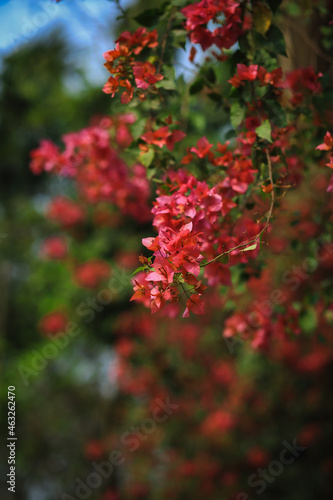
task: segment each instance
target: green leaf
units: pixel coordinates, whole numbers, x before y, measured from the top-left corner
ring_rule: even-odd
[[[154,167],[149,167],[147,171],[147,176],[148,180],[151,180],[154,176],[156,173],[156,168]]]
[[[189,88],[189,92],[192,96],[193,95],[201,91],[204,86],[204,82],[202,78],[200,76]]]
[[[187,38],[187,31],[183,29],[176,29],[172,31],[173,35],[173,46],[183,48],[185,51],[185,47]]]
[[[132,276],[136,274],[141,271],[144,271],[145,270],[145,266],[141,266],[136,269],[135,270],[131,275]]]
[[[272,24],[270,28],[266,34],[266,36],[268,43],[266,47],[269,51],[277,53],[283,55],[287,57],[286,47],[285,40],[283,34],[280,29],[276,26]]]
[[[174,80],[170,80],[164,79],[154,85],[157,88],[163,88],[167,90],[177,90],[176,82]]]
[[[171,4],[177,6],[182,7],[186,5],[187,4],[187,0],[171,0]]]
[[[269,115],[270,121],[278,127],[283,128],[287,126],[287,120],[286,113],[278,102],[274,100],[265,100],[265,98],[263,98],[264,105],[265,109]]]
[[[289,2],[286,4],[286,8],[287,12],[290,16],[294,16],[297,17],[302,15],[302,7],[295,2]]]
[[[149,149],[148,151],[139,156],[140,161],[144,166],[148,168],[152,162],[154,158],[155,154],[155,152],[153,149]]]
[[[216,77],[215,72],[213,68],[210,67],[203,71],[203,72],[205,76],[209,82],[214,83],[216,82]]]
[[[243,35],[239,37],[238,42],[240,50],[243,54],[247,54],[250,48],[248,40],[247,35]]]
[[[257,247],[257,243],[254,244],[249,246],[243,249],[245,250],[242,251],[251,251],[256,249]]]
[[[271,125],[269,120],[265,120],[260,126],[255,129],[256,132],[258,136],[259,137],[268,141],[268,142],[272,142],[271,135]]]
[[[135,122],[135,123],[131,125],[131,130],[134,140],[137,140],[143,134],[146,122],[146,119],[140,119]]]
[[[240,125],[243,120],[245,116],[245,110],[238,101],[237,101],[232,104],[230,111],[230,121],[232,125],[235,129]]]
[[[206,116],[202,113],[192,112],[190,116],[190,119],[191,123],[197,132],[202,133],[206,130],[207,125]]]
[[[302,312],[300,316],[299,322],[301,328],[304,333],[310,333],[314,331],[317,325],[317,315],[315,309],[312,307],[308,307],[306,311]]]
[[[165,65],[163,65],[162,68],[162,73],[165,79],[170,80],[175,80],[175,70],[173,66]]]

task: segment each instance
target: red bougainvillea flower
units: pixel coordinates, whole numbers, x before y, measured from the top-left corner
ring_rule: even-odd
[[[199,158],[203,158],[209,155],[209,152],[213,146],[214,145],[209,143],[206,137],[203,137],[197,141],[197,147],[191,147],[190,151],[196,154]]]
[[[329,151],[333,149],[333,139],[330,132],[327,131],[324,138],[324,143],[321,144],[316,147],[317,150],[320,150]],[[333,173],[327,188],[327,192],[333,192]],[[329,168],[333,169],[333,154],[330,154],[329,158],[329,162],[326,164]]]
[[[251,17],[247,11],[242,17],[242,9],[239,7],[241,3],[233,0],[201,0],[200,2],[189,5],[182,9],[181,12],[186,18],[185,28],[189,33],[189,37],[192,43],[199,43],[204,51],[214,44],[221,49],[225,48],[227,49],[233,46],[237,41],[240,35],[251,27]],[[223,25],[211,31],[207,26],[210,21],[221,23],[221,18]]]
[[[110,127],[105,128],[109,128],[113,127],[114,131],[115,145],[121,148],[127,148],[133,141],[133,137],[129,126],[136,122],[136,116],[132,113],[126,113],[121,115],[117,115],[113,117],[113,122],[111,122]],[[103,124],[103,120],[102,119],[100,124],[101,128]]]
[[[111,94],[111,97],[115,97],[114,96],[117,91],[119,87],[119,79],[115,78],[112,76],[110,76],[108,80],[105,84],[103,88],[103,92],[107,94]]]
[[[144,47],[154,48],[158,46],[157,37],[158,39],[158,34],[156,29],[148,33],[145,27],[140,27],[133,33],[126,31],[121,34],[116,41],[116,42],[129,48],[133,48],[133,53],[137,55],[142,51]]]
[[[122,87],[126,89],[122,94],[121,103],[128,103],[133,99],[135,85],[138,89],[149,90],[150,86],[163,79],[162,75],[156,73],[156,68],[149,62],[135,61],[135,56],[139,54],[145,47],[153,48],[157,46],[157,31],[147,32],[146,28],[141,28],[137,29],[133,34],[128,31],[123,32],[117,40],[115,49],[104,53],[104,57],[107,61],[104,65],[112,75],[108,80],[103,89],[104,92],[109,94],[113,97],[118,90]],[[139,100],[144,100],[146,97],[144,92],[140,91],[138,94]]]
[[[251,466],[252,467],[259,467],[264,465],[268,463],[270,459],[270,457],[266,450],[262,448],[255,446],[248,450],[246,457],[247,461]]]
[[[260,82],[260,85],[267,85],[269,84],[276,87],[282,87],[282,69],[278,68],[268,73],[264,67],[256,65],[251,65],[247,66],[243,64],[237,64],[237,72],[228,82],[233,86],[237,88],[241,86],[242,82],[247,81],[255,81],[257,78]]]
[[[222,433],[225,433],[231,430],[236,425],[235,418],[229,413],[224,410],[218,409],[207,417],[203,423],[201,427],[202,433],[205,435],[211,436],[213,437]]]
[[[304,101],[305,97],[306,91],[308,91],[313,95],[321,93],[322,87],[319,78],[323,75],[320,73],[316,74],[312,67],[305,68],[299,68],[290,72],[286,73],[286,80],[284,83],[284,88],[290,89],[292,92],[291,104],[295,105],[299,105]]]
[[[283,75],[282,68],[278,68],[270,72],[266,72],[268,71],[263,67],[261,65],[258,69],[258,71],[257,76],[263,86],[269,84],[274,86],[278,86],[282,85],[281,79],[282,80]]]
[[[34,174],[39,174],[43,171],[49,172],[55,169],[58,162],[59,152],[59,148],[49,140],[42,140],[38,149],[31,151],[30,155],[31,159],[30,168]]]
[[[133,66],[133,72],[136,84],[138,88],[147,89],[151,85],[156,83],[164,78],[163,75],[156,73],[156,69],[151,63],[147,62],[135,62]]]
[[[83,222],[85,218],[85,214],[82,208],[78,204],[74,202],[70,199],[65,197],[60,196],[53,199],[50,204],[47,211],[47,216],[51,219],[57,222],[65,227],[69,227],[74,226]]]
[[[258,65],[253,65],[247,66],[243,64],[237,64],[237,73],[238,77],[242,80],[253,81],[257,78],[258,70]]]
[[[139,272],[132,281],[134,289],[134,293],[130,300],[137,300],[138,302],[142,302],[146,307],[150,307],[150,290],[147,285],[146,278],[147,274],[144,272]]]
[[[74,279],[77,284],[82,287],[86,288],[93,289],[101,285],[102,282],[109,278],[111,273],[111,269],[108,263],[100,260],[91,260],[80,265],[75,268],[74,275]]]
[[[321,144],[316,147],[317,150],[321,150],[328,151],[332,149],[333,149],[333,139],[330,132],[327,131],[324,138],[324,143]]]
[[[110,51],[105,52],[103,55],[106,61],[112,65],[118,58],[123,57],[125,58],[129,56],[130,52],[127,46],[123,44],[117,43],[115,49]],[[109,68],[110,66],[111,65],[106,66]]]
[[[145,168],[138,164],[130,168],[120,156],[116,146],[122,148],[131,143],[133,139],[129,126],[137,119],[131,112],[123,115],[115,115],[111,119],[102,117],[92,126],[75,133],[65,134],[62,139],[65,145],[64,152],[57,152],[58,157],[54,159],[55,149],[47,147],[47,151],[51,154],[52,163],[61,164],[61,171],[56,166],[52,171],[66,176],[68,171],[76,180],[80,197],[86,203],[95,204],[99,202],[106,202],[116,205],[123,214],[130,215],[140,222],[144,222],[151,219],[149,202],[150,190]],[[59,197],[54,199],[49,208],[49,216],[68,228],[83,221],[85,217],[82,207],[65,197]],[[38,157],[43,159],[35,173],[40,173],[49,161],[45,147],[41,145],[42,154]],[[38,150],[34,151],[38,156]]]
[[[165,145],[169,150],[173,150],[175,143],[180,141],[184,138],[186,134],[180,130],[170,131],[168,126],[164,126],[155,131],[151,131],[147,132],[141,136],[141,139],[145,141],[148,144],[152,144],[156,145],[161,148]]]
[[[120,82],[120,86],[124,87],[126,90],[122,93],[121,100],[122,103],[125,104],[129,103],[132,100],[133,96],[133,88],[131,84],[128,79],[126,79],[121,81]]]
[[[189,317],[189,313],[191,310],[194,314],[198,315],[202,315],[205,313],[204,304],[203,300],[199,294],[193,294],[188,299],[186,304],[186,308],[183,314],[183,317]]]
[[[52,237],[45,240],[41,248],[42,255],[43,255],[50,259],[61,260],[67,255],[67,247],[66,238],[59,236],[55,236],[57,237]]]
[[[44,335],[49,335],[47,334],[54,335],[61,333],[59,332],[65,333],[65,328],[68,322],[68,318],[63,312],[57,311],[53,311],[42,318],[39,323],[39,328],[40,332]]]
[[[95,460],[101,458],[103,454],[104,450],[101,442],[96,440],[93,440],[88,442],[87,441],[84,451],[85,456],[90,460]]]
[[[119,266],[129,270],[129,269],[133,269],[137,267],[138,255],[135,251],[129,251],[123,250],[121,251],[115,255],[115,260],[117,264]]]

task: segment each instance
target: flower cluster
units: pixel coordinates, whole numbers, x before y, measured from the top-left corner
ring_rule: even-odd
[[[245,484],[255,468],[266,467],[276,455],[276,448],[265,441],[272,423],[271,414],[278,414],[279,395],[285,402],[285,412],[297,419],[298,445],[305,446],[311,443],[315,446],[321,431],[316,419],[325,405],[321,374],[325,374],[332,366],[331,340],[327,345],[316,344],[311,338],[304,338],[302,342],[293,342],[285,337],[277,339],[264,356],[253,356],[247,351],[247,366],[241,373],[236,365],[240,358],[228,355],[224,348],[230,341],[216,342],[216,336],[208,334],[213,328],[211,319],[205,323],[205,316],[197,318],[195,322],[181,322],[177,320],[160,321],[155,317],[136,312],[119,314],[115,327],[117,362],[115,367],[110,365],[110,378],[118,383],[120,394],[117,410],[122,407],[123,417],[131,426],[133,415],[128,413],[129,400],[138,412],[138,403],[143,417],[150,418],[157,400],[171,402],[170,417],[164,424],[165,433],[153,432],[149,439],[140,439],[138,434],[125,434],[129,444],[128,466],[132,472],[141,470],[143,461],[147,461],[146,468],[151,472],[152,458],[156,462],[154,451],[167,441],[167,462],[163,454],[167,480],[164,484],[164,498],[183,498],[187,491],[217,499],[222,488],[232,498],[242,497],[239,493],[243,479]],[[105,436],[95,448],[104,450],[100,461],[109,451],[111,440],[115,449],[118,444],[116,429],[111,436],[109,428]],[[154,489],[150,482],[138,474],[135,486],[143,494],[134,498],[153,496]],[[281,435],[288,435],[290,419],[280,418],[281,432],[275,437],[278,448],[281,444]],[[192,454],[179,438],[182,429],[186,434],[186,442],[196,443],[201,452]],[[300,401],[302,411],[295,414],[295,397]],[[242,436],[242,450],[234,446],[234,440]],[[271,360],[275,369],[263,371]],[[126,481],[124,488],[130,492],[131,485]],[[327,323],[324,330],[328,331],[330,327]],[[316,448],[323,450],[321,443]],[[328,446],[327,457],[331,453]],[[325,391],[330,391],[327,384]]]
[[[147,275],[144,275],[145,284],[141,283],[137,280],[134,280],[135,285],[132,300],[144,298],[148,297],[151,303],[151,309],[153,313],[157,311],[163,307],[167,301],[177,301],[179,298],[179,293],[178,284],[182,287],[185,295],[188,297],[186,309],[183,316],[188,317],[190,309],[196,314],[204,314],[202,298],[200,297],[206,287],[197,278],[200,272],[199,262],[202,258],[196,240],[197,234],[192,232],[193,223],[182,225],[177,232],[168,227],[160,230],[159,235],[155,238],[144,238],[143,243],[149,250],[154,251],[154,268],[150,269]],[[185,290],[184,283],[190,286],[189,290]]]
[[[47,258],[57,260],[62,260],[66,257],[67,253],[67,243],[65,238],[60,236],[55,236],[46,239],[43,244],[41,250],[41,254]]]
[[[91,260],[77,266],[74,271],[74,279],[76,283],[80,286],[85,288],[92,289],[96,288],[101,285],[102,282],[109,278],[111,271],[109,264],[107,262],[100,260]]]
[[[303,103],[306,96],[306,93],[310,93],[310,96],[320,94],[322,91],[322,87],[321,82],[318,80],[323,76],[322,73],[315,73],[314,68],[310,66],[305,68],[299,68],[289,72],[286,75],[286,80],[284,86],[292,92],[291,103],[294,105],[299,105]]]
[[[251,27],[251,17],[248,11],[243,12],[239,2],[232,0],[201,0],[200,2],[189,5],[181,10],[186,19],[185,27],[189,34],[190,41],[195,44],[199,43],[204,51],[213,45],[217,46],[220,49],[228,49],[234,45],[242,34]],[[222,26],[215,28],[212,32],[207,25],[211,22],[222,25]]]
[[[164,126],[154,131],[151,130],[142,135],[141,138],[144,141],[149,145],[153,144],[161,148],[165,145],[171,152],[174,148],[174,144],[180,141],[185,137],[185,133],[179,130],[170,131],[169,126]]]
[[[278,68],[270,72],[267,71],[263,66],[255,65],[251,65],[247,66],[244,64],[237,64],[237,73],[228,81],[232,86],[237,88],[241,86],[243,81],[247,81],[252,82],[258,79],[261,85],[267,85],[269,84],[276,87],[281,87],[282,85],[281,78],[282,80],[282,69]]]
[[[245,241],[252,240],[260,231],[261,225],[245,218],[235,224],[232,233],[227,216],[236,205],[232,198],[239,193],[244,193],[253,179],[254,170],[251,160],[242,155],[238,149],[233,155],[225,146],[218,145],[216,156],[211,150],[212,146],[205,137],[198,141],[197,147],[192,147],[185,162],[193,161],[193,154],[200,158],[208,157],[213,165],[222,165],[226,167],[227,175],[211,189],[205,181],[201,181],[186,171],[169,172],[165,188],[159,188],[152,212],[154,216],[153,224],[158,232],[157,238],[145,238],[142,243],[154,253],[154,261],[143,259],[148,274],[142,273],[135,278],[134,294],[132,298],[151,306],[152,312],[159,310],[168,302],[176,302],[185,294],[187,300],[184,318],[191,311],[196,314],[204,314],[204,305],[201,296],[206,288],[199,277],[201,267],[205,267],[203,275],[212,287],[219,284],[230,285],[230,273],[229,266],[218,261],[220,254],[228,254],[231,264],[246,262],[258,252],[256,245],[244,253]],[[205,260],[205,265],[200,264]]]
[[[155,89],[154,85],[163,79],[162,75],[156,72],[155,66],[150,61],[136,61],[134,56],[138,56],[145,47],[153,48],[157,46],[157,31],[147,32],[146,28],[139,28],[132,34],[127,31],[121,34],[117,40],[115,49],[104,53],[104,57],[107,61],[104,65],[111,74],[103,89],[104,92],[109,94],[113,97],[122,87],[124,90],[121,96],[121,103],[129,103],[133,98],[134,92],[133,87],[136,86],[138,90],[137,94],[140,100],[145,100],[146,96],[145,91]]]
[[[122,213],[130,215],[140,221],[146,221],[150,219],[149,201],[150,191],[144,167],[137,163],[131,170],[119,155],[117,149],[111,145],[111,135],[115,129],[114,142],[123,147],[129,144],[133,140],[128,126],[136,120],[134,114],[126,114],[112,119],[102,119],[95,125],[77,132],[62,136],[66,148],[61,152],[58,147],[48,141],[42,141],[40,147],[31,153],[31,169],[36,174],[46,171],[62,176],[75,177],[78,187],[79,193],[83,200],[91,204],[95,204],[99,202],[109,202],[118,207]],[[83,221],[85,216],[82,208],[76,203],[64,197],[58,197],[52,201],[49,211],[49,216],[66,226],[70,226]]]
[[[73,201],[69,198],[62,196],[56,196],[50,203],[48,207],[47,214],[48,218],[54,221],[62,226],[67,229],[82,223],[84,222],[86,215],[84,209],[77,203]]]
[[[39,323],[39,330],[43,335],[47,336],[52,335],[50,336],[55,336],[63,333],[68,322],[68,318],[66,314],[60,311],[53,311],[43,316]]]

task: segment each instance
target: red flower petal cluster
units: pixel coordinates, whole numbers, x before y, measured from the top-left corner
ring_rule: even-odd
[[[146,28],[141,28],[137,29],[133,34],[128,31],[122,33],[116,41],[116,45],[115,49],[104,53],[104,57],[107,61],[104,65],[112,75],[108,80],[103,89],[104,93],[109,93],[113,97],[120,88],[124,88],[121,98],[121,103],[128,103],[132,100],[134,93],[133,87],[135,86],[139,89],[138,96],[141,100],[145,100],[145,93],[141,90],[154,90],[154,84],[163,79],[162,75],[156,72],[156,68],[149,62],[136,61],[132,54],[137,55],[146,47],[153,48],[157,46],[157,31],[147,32]]]
[[[59,196],[54,198],[51,202],[48,207],[47,214],[48,217],[66,228],[69,228],[81,223],[85,220],[85,213],[82,207],[77,203],[66,197]]]
[[[74,272],[74,279],[77,284],[82,287],[92,289],[96,288],[111,275],[111,271],[110,267],[108,263],[100,260],[92,260],[79,265]]]
[[[39,323],[39,328],[40,332],[44,335],[55,335],[65,331],[65,328],[68,322],[67,316],[63,312],[57,311],[49,313],[42,318]]]
[[[175,302],[179,300],[179,293],[178,286],[180,283],[188,299],[187,309],[183,315],[188,317],[188,309],[193,311],[196,314],[203,314],[203,303],[200,297],[205,287],[202,284],[196,277],[200,271],[200,267],[199,262],[202,257],[197,246],[196,235],[192,233],[192,222],[179,228],[177,232],[168,227],[161,230],[156,238],[147,238],[143,239],[143,244],[150,250],[154,252],[155,259],[154,266],[147,275],[144,273],[144,281],[135,279],[134,294],[131,300],[135,299],[147,303],[147,298],[151,306],[152,313],[156,312],[164,306],[167,301]],[[184,290],[183,283],[187,283],[191,287],[190,292]],[[191,298],[188,293],[192,293]]]
[[[316,149],[320,150],[329,151],[333,149],[333,139],[330,132],[327,131],[324,138],[324,143],[321,144],[316,147]]]
[[[30,154],[31,158],[30,167],[34,174],[40,174],[44,171],[49,172],[54,170],[56,165],[59,160],[59,148],[49,140],[42,140],[38,149],[33,150]]]
[[[213,164],[223,165],[227,167],[227,175],[211,189],[205,181],[200,181],[186,171],[169,172],[166,184],[166,191],[162,188],[157,191],[158,196],[152,210],[154,217],[153,225],[158,229],[157,238],[145,238],[142,243],[154,253],[154,262],[148,264],[148,274],[142,273],[135,279],[134,294],[132,298],[151,306],[152,312],[159,310],[168,302],[177,302],[183,294],[187,297],[186,309],[183,315],[186,318],[191,310],[194,314],[204,314],[204,305],[201,296],[205,289],[199,277],[200,263],[203,259],[210,261],[222,253],[245,242],[244,228],[249,238],[254,237],[260,231],[260,225],[245,220],[234,227],[232,237],[229,225],[223,226],[223,219],[236,204],[232,199],[236,194],[245,192],[248,186],[253,180],[254,169],[251,161],[236,150],[234,156],[225,146],[219,145],[217,150],[223,156],[216,156],[211,150],[212,146],[205,137],[198,141],[197,148],[191,148],[192,152],[200,158],[208,157]],[[228,266],[217,261],[204,267],[204,275],[210,285],[230,285],[230,271]],[[257,249],[243,253],[240,248],[230,252],[231,263],[246,262],[257,253]]]
[[[75,177],[80,193],[84,200],[94,204],[104,201],[115,204],[124,214],[128,214],[140,221],[146,221],[151,219],[149,204],[150,189],[144,166],[137,164],[131,170],[120,157],[117,150],[110,144],[110,135],[114,134],[114,142],[123,147],[132,141],[132,136],[128,127],[135,119],[134,115],[129,113],[111,119],[101,119],[98,124],[74,133],[63,135],[63,141],[66,147],[62,153],[58,148],[47,141],[42,141],[41,146],[32,152],[31,168],[36,175],[45,169],[61,176]],[[81,208],[70,200],[62,197],[54,200],[49,210],[50,217],[57,220],[65,226],[70,226],[83,221],[84,214]]]
[[[268,73],[264,66],[252,65],[247,66],[243,64],[237,64],[237,73],[228,81],[231,85],[237,88],[241,86],[242,82],[247,81],[255,81],[257,78],[260,82],[260,85],[267,85],[269,84],[276,87],[281,87],[282,83],[281,81],[282,77],[282,69],[278,68]]]
[[[141,138],[143,140],[148,144],[152,144],[157,146],[161,148],[165,145],[171,152],[174,148],[174,144],[180,141],[184,138],[186,134],[180,130],[170,131],[168,125],[160,128],[155,131],[149,131],[142,135]]]
[[[116,41],[116,43],[119,43],[128,48],[133,50],[134,55],[138,55],[145,47],[154,48],[158,46],[157,38],[157,29],[150,32],[147,32],[146,28],[142,27],[137,29],[135,33],[132,33],[128,31],[123,32]]]
[[[313,68],[311,66],[306,68],[299,68],[295,70],[291,71],[286,74],[286,81],[284,87],[291,90],[292,94],[291,103],[294,105],[299,105],[304,101],[305,97],[305,90],[309,91],[312,95],[318,94],[322,92],[322,87],[319,78],[323,75],[320,73],[316,74]]]
[[[200,2],[185,7],[181,11],[186,18],[185,29],[190,32],[189,37],[192,43],[199,43],[204,51],[214,44],[221,49],[228,49],[236,43],[238,39],[251,25],[248,11],[243,13],[239,2],[232,0],[201,0]],[[212,21],[223,26],[216,28],[212,31],[206,25]]]
[[[235,427],[236,423],[235,417],[230,414],[224,410],[219,409],[208,415],[202,424],[201,429],[202,435],[214,437],[221,434],[226,433]]]
[[[67,245],[66,241],[64,237],[57,236],[55,237],[51,237],[45,240],[42,246],[41,251],[42,255],[50,259],[58,260],[62,260],[67,254]]]

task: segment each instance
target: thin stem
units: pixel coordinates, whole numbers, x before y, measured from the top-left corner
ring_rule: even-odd
[[[161,45],[161,53],[157,69],[157,73],[159,73],[161,69],[166,48],[166,44],[169,33],[172,25],[173,19],[177,10],[177,7],[174,7],[171,12],[166,29],[166,30],[163,37]]]
[[[120,0],[112,0],[116,5],[122,14],[127,28],[129,28],[130,24],[130,20],[127,13],[122,6],[120,2]]]
[[[183,290],[183,291],[187,298],[191,300],[191,299],[187,293],[186,289],[184,287],[182,282],[179,282],[179,283],[181,286]]]

